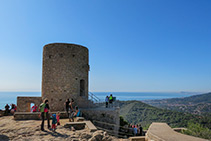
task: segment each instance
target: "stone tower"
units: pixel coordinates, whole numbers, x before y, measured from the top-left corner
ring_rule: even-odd
[[[44,46],[43,53],[43,57],[42,80],[42,99],[47,98],[49,101],[51,111],[64,111],[64,103],[67,98],[73,98],[79,106],[80,103],[77,103],[77,100],[81,99],[88,100],[88,83],[89,61],[89,57],[87,48],[80,45],[73,44],[59,43],[54,43],[52,44],[48,44]]]

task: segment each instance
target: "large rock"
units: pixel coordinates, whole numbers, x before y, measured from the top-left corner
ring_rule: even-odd
[[[112,141],[112,138],[109,136],[104,136],[102,140],[103,141]]]
[[[104,136],[103,135],[103,131],[99,130],[95,132],[94,131],[92,138],[88,140],[91,141],[102,141],[102,140]]]
[[[80,138],[83,139],[87,139],[87,140],[91,138],[93,136],[90,134],[85,132],[81,134]]]

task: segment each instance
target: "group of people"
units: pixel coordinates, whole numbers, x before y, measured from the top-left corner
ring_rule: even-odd
[[[140,123],[138,126],[138,124],[136,125],[130,124],[128,126],[128,134],[135,136],[142,136],[143,134],[143,129]]]
[[[78,117],[82,114],[81,113],[78,107],[78,106],[75,105],[74,99],[71,99],[71,101],[68,99],[66,99],[66,102],[64,104],[66,109],[67,115],[69,118],[70,123],[72,121],[74,121],[74,117]]]
[[[12,114],[12,115],[16,112],[17,108],[18,107],[14,104],[10,104],[10,106],[7,104],[6,103],[4,114],[4,115],[8,116],[6,115]],[[11,109],[10,107],[11,105]]]
[[[114,98],[111,93],[110,96],[106,96],[105,100],[106,106],[106,108],[111,107],[113,107]]]
[[[54,114],[50,115],[50,108],[48,102],[48,101],[46,98],[43,102],[43,103],[40,104],[39,108],[40,112],[40,116],[42,120],[41,125],[41,130],[44,131],[44,121],[46,116],[48,127],[49,130],[51,127],[54,132],[56,130],[56,126],[60,125],[59,118],[60,120],[60,114],[58,111],[57,114]],[[52,128],[50,125],[50,117],[52,120]]]
[[[44,103],[41,103],[39,107],[40,114],[41,120],[42,118],[41,126],[41,130],[44,131],[44,121],[46,117],[47,121],[48,129],[52,128],[53,131],[57,130],[56,129],[56,126],[60,125],[59,118],[60,120],[60,113],[58,112],[55,114],[50,114],[50,109],[49,104],[47,99],[46,99],[42,102]],[[66,102],[64,103],[66,110],[68,118],[69,116],[69,121],[74,121],[74,117],[76,117],[80,116],[81,113],[79,109],[75,104],[74,99],[71,99],[71,101],[68,99],[66,99]],[[37,111],[37,108],[35,104],[33,108],[32,106],[32,111],[35,112]],[[50,125],[50,117],[52,120],[52,127]]]

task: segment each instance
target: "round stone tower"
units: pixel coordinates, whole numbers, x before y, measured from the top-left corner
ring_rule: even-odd
[[[67,98],[73,98],[76,102],[78,98],[79,99],[83,99],[88,100],[88,80],[89,64],[88,49],[80,45],[73,44],[58,43],[48,44],[44,46],[43,52],[42,85],[42,99],[48,98],[49,102],[51,111],[64,111],[64,104]]]

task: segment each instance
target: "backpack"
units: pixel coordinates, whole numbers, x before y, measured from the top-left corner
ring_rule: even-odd
[[[48,113],[48,108],[46,106],[44,109],[45,114],[47,111]]]
[[[80,110],[78,110],[78,112],[76,116],[77,117],[81,116],[80,115]]]
[[[45,103],[41,103],[39,107],[40,111],[40,112],[44,112],[44,111],[46,104]]]

